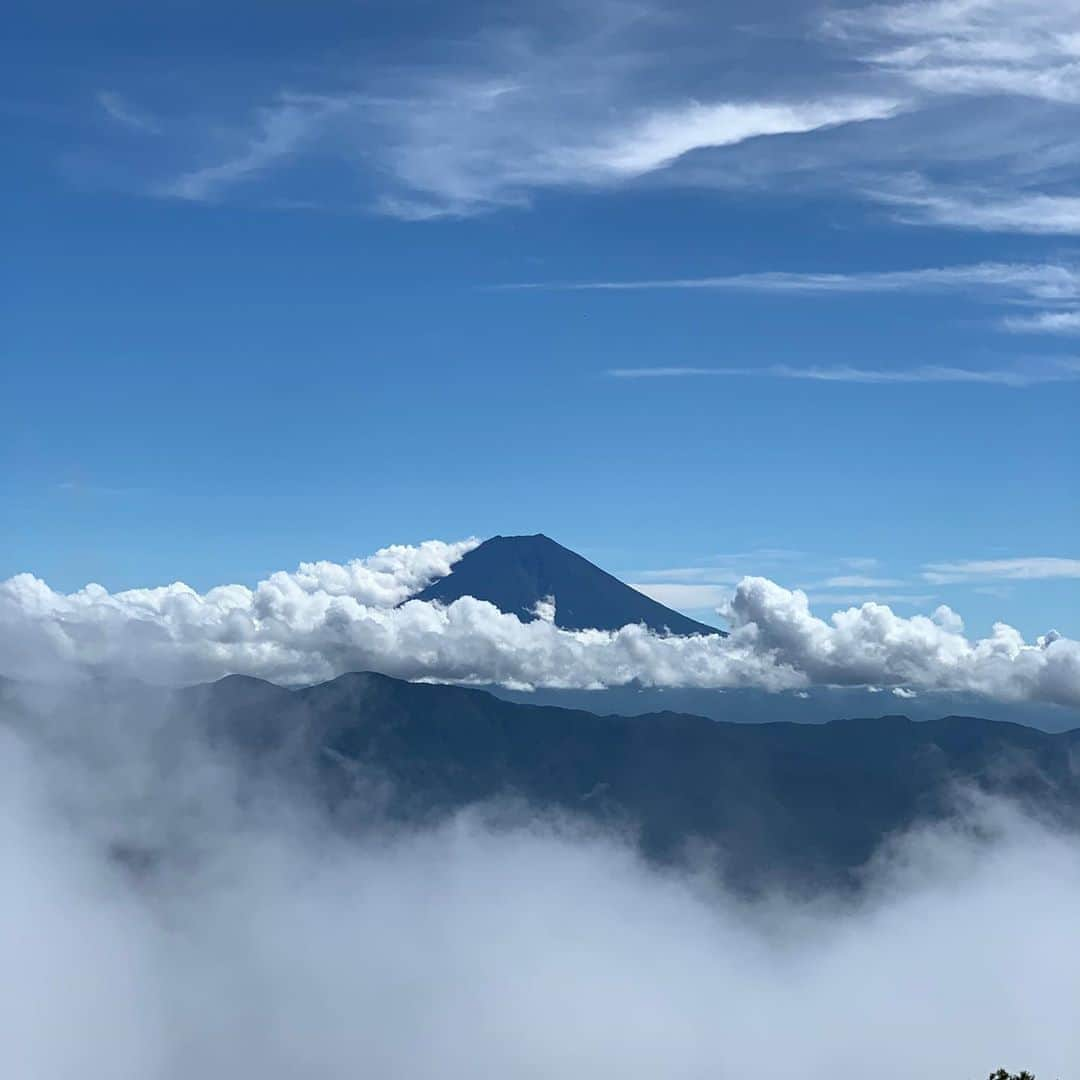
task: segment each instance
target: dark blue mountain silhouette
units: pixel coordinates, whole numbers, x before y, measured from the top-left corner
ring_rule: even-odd
[[[412,822],[429,822],[471,806],[495,807],[502,795],[534,809],[607,823],[636,838],[644,855],[666,861],[714,857],[729,882],[740,887],[843,885],[859,887],[862,868],[887,838],[916,824],[948,820],[962,811],[957,789],[1011,799],[1038,817],[1074,828],[1080,823],[1080,730],[1055,735],[1014,724],[954,716],[916,723],[903,716],[836,720],[822,725],[730,723],[670,712],[630,717],[512,703],[468,687],[408,683],[375,673],[350,673],[320,685],[291,691],[239,675],[177,692],[171,698],[178,724],[199,718],[215,746],[239,752],[245,775],[278,776],[311,791],[359,829],[372,826],[377,812]]]
[[[495,536],[464,556],[454,567],[450,575],[431,584],[414,598],[448,604],[466,595],[487,601],[527,622],[535,618],[536,605],[549,596],[555,599],[555,622],[560,628],[615,630],[628,624],[643,624],[657,633],[723,635],[722,631],[692,619],[654,601],[543,534],[528,536]]]
[[[1072,828],[1080,826],[1080,730],[1057,734],[973,717],[951,716],[916,723],[903,716],[835,720],[824,725],[731,723],[671,712],[629,717],[509,702],[472,688],[410,683],[363,671],[295,691],[236,674],[212,684],[169,690],[96,678],[73,691],[0,680],[0,735],[55,738],[43,717],[74,706],[81,724],[126,717],[142,731],[154,717],[153,751],[166,764],[186,731],[204,735],[212,751],[238,766],[239,798],[256,806],[275,790],[305,794],[334,815],[335,829],[367,836],[382,825],[433,823],[467,808],[496,815],[495,821],[527,820],[533,812],[614,828],[650,858],[677,863],[689,858],[697,874],[710,864],[739,888],[862,886],[866,864],[888,838],[915,825],[961,818],[971,792],[1012,800],[1037,818]],[[140,872],[155,865],[160,850],[124,845],[113,852],[121,862]]]

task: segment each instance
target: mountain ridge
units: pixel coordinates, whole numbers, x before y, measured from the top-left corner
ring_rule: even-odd
[[[235,765],[240,784],[277,799],[285,792],[304,794],[338,831],[364,833],[386,822],[395,828],[431,824],[464,810],[591,823],[630,838],[647,859],[669,864],[702,858],[736,888],[754,891],[777,883],[800,889],[859,888],[864,869],[889,838],[921,825],[964,819],[961,810],[985,797],[1006,799],[1047,822],[1080,827],[1080,728],[1053,734],[1005,721],[954,715],[921,722],[896,714],[873,718],[843,717],[815,726],[786,721],[749,724],[669,711],[631,717],[507,701],[482,689],[402,680],[374,672],[351,672],[317,685],[291,689],[240,674],[178,690],[100,681],[43,694],[35,685],[0,681],[0,723],[30,736],[49,729],[58,709],[76,710],[81,727],[101,716],[115,733],[117,717],[128,716],[138,732],[156,731],[163,760],[171,760],[189,735]]]
[[[702,845],[716,852],[731,883],[752,888],[781,877],[807,885],[857,883],[861,869],[888,837],[915,825],[946,820],[956,813],[958,791],[1005,797],[1051,819],[1080,824],[1080,777],[1073,763],[1080,750],[1080,729],[1054,735],[1008,722],[956,716],[918,722],[896,714],[875,719],[841,718],[825,724],[722,722],[674,712],[628,717],[509,702],[475,688],[408,682],[373,673],[353,673],[319,685],[295,690],[278,689],[275,706],[235,703],[231,685],[209,684],[179,693],[224,741],[262,762],[286,761],[290,775],[303,773],[328,805],[357,806],[357,778],[385,793],[384,811],[404,821],[424,821],[508,796],[540,811],[585,816],[633,832],[647,857],[669,862]]]

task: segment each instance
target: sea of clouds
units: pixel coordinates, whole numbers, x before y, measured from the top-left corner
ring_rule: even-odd
[[[139,704],[99,707],[77,690],[46,692],[38,685],[14,722],[0,722],[0,847],[5,853],[0,905],[0,1027],[5,1075],[36,1080],[235,1080],[355,1080],[642,1078],[790,1080],[906,1080],[918,1076],[979,1080],[1002,1064],[1065,1080],[1080,1071],[1080,968],[1070,960],[1080,951],[1080,844],[998,803],[975,803],[954,822],[893,839],[877,856],[860,895],[801,897],[780,892],[748,902],[724,890],[707,868],[663,869],[647,864],[618,836],[520,810],[502,817],[473,810],[421,829],[378,827],[347,835],[296,793],[266,778],[256,783],[198,740],[198,723],[172,725]]]
[[[563,630],[554,625],[552,605],[540,605],[540,618],[528,623],[468,596],[446,606],[408,599],[430,582],[451,572],[454,563],[478,542],[395,545],[349,563],[305,562],[295,572],[276,572],[255,586],[223,585],[201,594],[183,583],[111,593],[94,583],[72,594],[60,594],[30,573],[0,581],[0,674],[29,679],[58,669],[103,670],[161,683],[193,683],[239,672],[286,684],[315,683],[349,671],[369,669],[400,677],[526,688],[602,688],[632,683],[656,687],[799,689],[812,685],[891,687],[899,694],[935,689],[975,693],[999,700],[1080,705],[1080,643],[1051,632],[1031,643],[1003,622],[985,639],[968,638],[959,615],[943,605],[930,616],[901,617],[885,604],[867,603],[819,619],[811,610],[806,595],[757,576],[740,580],[725,611],[731,636],[671,637],[632,624],[614,632]]]

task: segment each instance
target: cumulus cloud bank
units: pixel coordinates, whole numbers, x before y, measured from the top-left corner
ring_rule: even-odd
[[[971,640],[957,614],[942,606],[931,616],[901,617],[883,604],[865,603],[821,619],[811,612],[807,595],[756,576],[741,579],[725,612],[732,628],[728,638],[660,636],[634,624],[614,632],[560,630],[549,618],[527,623],[469,596],[447,606],[405,599],[446,572],[476,541],[451,544],[432,541],[415,547],[394,546],[348,564],[310,563],[291,573],[277,572],[253,588],[227,584],[201,594],[184,584],[111,593],[97,584],[65,596],[28,573],[0,582],[0,674],[34,678],[62,667],[102,669],[160,683],[198,682],[238,672],[290,684],[318,682],[351,670],[376,670],[396,677],[519,687],[598,688],[637,682],[648,686],[795,689],[814,684],[861,685],[975,692],[1000,699],[1080,705],[1080,642],[1052,633],[1028,643],[1015,628],[999,623],[987,639]]]
[[[975,819],[901,838],[880,854],[861,899],[800,901],[777,894],[753,905],[724,892],[707,872],[658,871],[612,836],[526,815],[499,824],[475,811],[426,829],[345,836],[301,801],[272,786],[257,798],[240,798],[240,778],[193,739],[174,742],[180,758],[162,756],[153,717],[88,716],[78,702],[62,701],[28,727],[0,725],[0,836],[5,852],[5,887],[0,892],[0,940],[11,976],[0,987],[5,1058],[13,1075],[58,1080],[85,1075],[134,1080],[318,1077],[324,1080],[493,1076],[550,1080],[584,1076],[817,1078],[883,1078],[984,1076],[1000,1063],[1066,1078],[1080,1063],[1075,1014],[1080,968],[1059,961],[1080,948],[1074,901],[1080,888],[1080,856],[1074,838],[1041,828],[999,804],[974,808]],[[131,845],[133,828],[148,856],[142,863],[115,857]]]

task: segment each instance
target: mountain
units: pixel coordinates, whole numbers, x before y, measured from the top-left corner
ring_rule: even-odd
[[[649,598],[543,534],[528,536],[497,536],[485,541],[455,564],[450,574],[425,588],[414,598],[448,604],[466,595],[491,602],[503,612],[515,614],[524,621],[536,619],[536,605],[551,596],[555,602],[555,622],[560,628],[615,630],[628,624],[642,623],[657,633],[669,632],[678,635],[723,634],[718,630],[681,614]]]
[[[630,716],[647,713],[672,712],[697,715],[717,720],[751,723],[786,721],[798,723],[824,723],[842,716],[877,716],[885,708],[897,708],[897,697],[876,689],[816,685],[801,693],[774,693],[757,687],[715,688],[644,686],[633,683],[594,689],[570,688],[539,688],[527,691],[496,685],[482,686],[497,697],[524,704],[543,705]],[[1080,708],[1037,701],[998,701],[973,693],[958,691],[922,691],[916,697],[903,699],[903,714],[915,721],[935,720],[946,715],[981,716],[987,719],[1010,722],[1050,732],[1064,732],[1080,727]]]
[[[231,749],[260,773],[268,769],[310,789],[338,815],[360,827],[370,823],[373,809],[396,820],[429,821],[459,809],[508,796],[534,809],[582,815],[632,832],[649,858],[672,861],[688,850],[712,852],[730,883],[751,889],[779,880],[808,885],[858,884],[860,869],[889,835],[917,822],[941,820],[955,813],[957,792],[966,788],[1014,799],[1038,813],[1072,825],[1080,822],[1080,730],[1053,735],[1018,725],[957,716],[917,723],[901,716],[837,720],[823,725],[725,723],[673,712],[627,717],[508,702],[476,689],[402,682],[379,674],[358,673],[294,692],[239,676],[177,692],[173,703],[186,723],[199,715],[216,743]]]

